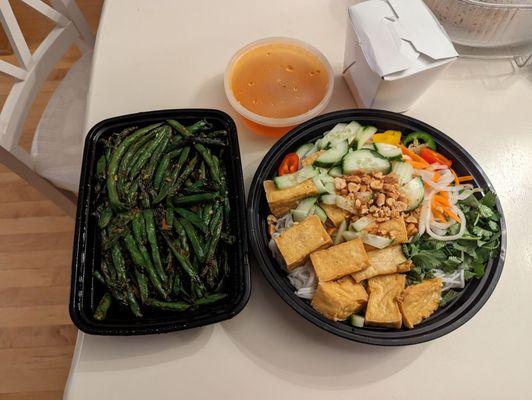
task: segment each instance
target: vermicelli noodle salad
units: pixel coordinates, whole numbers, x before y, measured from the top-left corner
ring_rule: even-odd
[[[354,121],[338,124],[316,141],[304,144],[285,156],[275,176],[263,183],[271,214],[267,218],[272,253],[284,267],[296,295],[310,302],[313,308],[330,320],[347,322],[357,327],[374,326],[393,328],[413,328],[456,297],[468,280],[482,278],[486,264],[499,252],[501,235],[495,195],[473,185],[474,177],[467,175],[460,176],[453,170],[453,160],[440,153],[432,137],[424,132],[378,131],[374,126],[363,126]]]

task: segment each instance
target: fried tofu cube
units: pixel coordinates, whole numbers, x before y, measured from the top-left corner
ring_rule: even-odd
[[[383,222],[379,224],[379,229],[388,232],[388,236],[393,238],[395,243],[399,244],[408,242],[408,236],[405,222],[403,216],[398,218],[392,219]]]
[[[329,246],[332,244],[331,238],[325,229],[319,217],[314,215],[308,217],[300,223],[294,225],[285,231],[279,236],[273,238],[286,264],[288,271],[306,262],[311,253]]]
[[[325,150],[320,150],[304,158],[301,162],[301,163],[303,167],[308,166],[313,164],[316,159],[320,157],[324,152],[325,154]]]
[[[382,231],[386,232],[386,237],[392,237],[395,244],[399,244],[408,242],[408,236],[405,222],[403,217],[396,218],[386,221],[368,226],[364,231],[373,229],[377,228],[378,231]],[[372,251],[378,248],[365,244],[366,251]]]
[[[408,286],[404,291],[399,300],[399,307],[403,317],[404,325],[411,329],[412,328],[423,320],[431,315],[438,309],[441,296],[442,282],[440,278],[433,278],[435,279],[426,280],[418,284]]]
[[[347,218],[347,213],[343,210],[337,206],[320,203],[320,207],[324,210],[329,220],[337,227]]]
[[[324,282],[319,282],[317,289],[311,304],[316,310],[326,317],[335,321],[344,320],[353,314],[361,310],[366,305],[368,298],[367,292],[362,285],[355,282],[349,275],[336,281]]]
[[[401,328],[402,322],[402,315],[399,308],[398,301],[405,286],[406,280],[405,275],[399,274],[393,274],[374,277],[368,280],[368,288],[369,296],[365,316],[365,324],[370,325],[397,328]]]
[[[369,267],[352,275],[354,279],[358,282],[380,275],[384,275],[402,272],[406,272],[410,270],[412,264],[404,255],[400,245],[395,245],[379,250],[374,250],[367,252],[369,263]]]
[[[310,255],[311,261],[319,281],[331,281],[367,268],[369,265],[368,257],[361,240],[358,238],[327,248],[329,249],[314,252]]]
[[[318,195],[319,192],[311,178],[293,187],[285,189],[278,189],[273,181],[270,180],[264,181],[263,185],[268,203],[273,216],[280,217],[289,212],[289,210],[296,207],[299,201],[307,197]]]

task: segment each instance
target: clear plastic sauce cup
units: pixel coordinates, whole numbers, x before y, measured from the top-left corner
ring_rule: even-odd
[[[224,85],[227,98],[232,107],[247,120],[248,126],[257,133],[277,136],[285,133],[291,128],[320,114],[328,104],[332,95],[334,80],[332,68],[327,60],[320,51],[306,43],[292,38],[274,37],[253,42],[240,49],[231,59],[226,69],[224,77]]]

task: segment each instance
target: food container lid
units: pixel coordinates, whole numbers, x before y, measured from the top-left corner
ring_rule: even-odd
[[[405,76],[449,62],[455,59],[458,55],[446,33],[431,12],[421,0],[372,0],[349,7],[349,17],[367,62],[373,71],[382,77],[387,77],[394,79]]]

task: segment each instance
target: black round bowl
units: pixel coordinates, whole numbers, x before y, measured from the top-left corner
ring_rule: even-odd
[[[486,266],[484,276],[480,279],[472,279],[455,299],[445,307],[440,309],[422,323],[413,329],[392,330],[388,328],[372,327],[357,328],[343,322],[334,322],[324,317],[312,308],[309,301],[297,297],[284,269],[272,256],[267,244],[269,240],[266,220],[269,210],[263,188],[263,181],[272,177],[286,153],[293,151],[301,144],[317,139],[336,124],[355,120],[361,123],[376,126],[379,130],[394,129],[404,132],[423,131],[431,134],[437,143],[439,151],[453,159],[453,167],[459,175],[472,175],[476,186],[493,191],[493,187],[485,174],[473,158],[456,142],[437,129],[416,119],[399,114],[381,110],[357,109],[338,111],[317,117],[293,129],[276,143],[265,156],[256,172],[250,188],[247,208],[251,245],[262,271],[269,282],[286,303],[306,319],[321,328],[343,338],[370,344],[392,346],[414,344],[429,341],[447,334],[465,323],[483,306],[495,288],[503,268],[506,244],[506,230],[501,204],[497,200],[497,208],[501,215],[501,248],[497,256]]]

